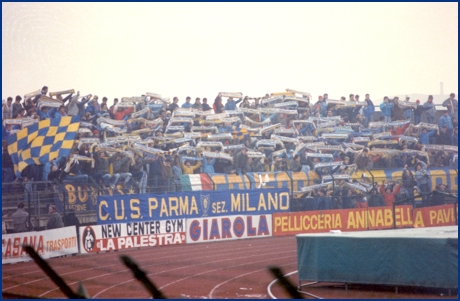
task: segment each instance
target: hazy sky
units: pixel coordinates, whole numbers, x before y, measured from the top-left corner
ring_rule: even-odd
[[[52,92],[74,88],[84,94],[90,93],[108,97],[110,105],[114,97],[137,96],[147,92],[158,93],[165,97],[178,96],[182,104],[188,95],[192,97],[206,97],[212,102],[218,92],[240,92],[254,98],[289,88],[312,93],[315,100],[319,94],[328,93],[332,100],[353,93],[363,95],[370,92],[372,99],[408,93],[440,94],[440,82],[444,82],[444,94],[458,93],[458,3],[391,3],[49,3],[2,3],[2,98],[29,93],[47,85]]]

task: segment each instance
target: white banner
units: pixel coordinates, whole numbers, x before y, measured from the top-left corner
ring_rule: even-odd
[[[78,245],[75,226],[68,227],[41,231],[36,231],[2,235],[2,264],[30,261],[33,259],[22,249],[22,245],[30,245],[41,257],[45,259],[78,253]]]
[[[311,97],[310,93],[306,92],[303,92],[291,89],[286,88],[287,93],[288,92],[291,92],[297,94],[299,94],[305,96]]]
[[[231,98],[229,97],[236,98],[241,98],[243,97],[243,93],[241,92],[221,92],[218,94],[222,97],[227,97]]]
[[[181,244],[185,244],[185,219],[178,219],[176,220],[167,220],[153,221],[133,222],[118,224],[94,225],[92,226],[80,227],[80,251],[82,254],[126,249],[144,247],[152,247],[166,245]]]
[[[187,219],[187,243],[193,243],[213,241],[224,241],[249,238],[272,237],[272,214],[268,215],[247,215],[223,216],[204,218]]]

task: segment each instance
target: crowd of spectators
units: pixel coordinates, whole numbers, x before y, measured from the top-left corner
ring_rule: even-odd
[[[375,121],[375,106],[368,93],[361,102],[359,95],[350,94],[348,99],[342,97],[338,100],[329,99],[328,94],[320,95],[316,101],[307,93],[290,90],[285,93],[254,98],[238,93],[219,93],[211,106],[206,98],[197,97],[193,103],[189,96],[181,106],[177,97],[171,101],[151,92],[138,97],[115,98],[110,107],[107,98],[94,95],[81,95],[73,90],[49,93],[47,87],[23,97],[17,95],[14,101],[10,96],[3,104],[3,152],[2,156],[3,182],[15,181],[12,161],[8,153],[6,140],[9,135],[32,123],[41,120],[66,116],[81,116],[79,134],[70,157],[59,157],[44,165],[29,165],[22,171],[20,181],[71,181],[85,184],[92,180],[103,188],[114,189],[116,185],[134,185],[140,193],[180,191],[180,176],[184,174],[209,173],[239,174],[287,171],[298,172],[316,172],[319,178],[314,188],[305,190],[309,197],[315,197],[315,209],[345,208],[367,206],[389,205],[400,199],[413,199],[414,189],[422,193],[431,191],[428,166],[457,166],[458,140],[458,102],[453,93],[442,104],[444,113],[435,121],[436,107],[431,96],[423,103],[386,97],[380,107],[381,117]],[[404,168],[402,181],[377,184],[364,179],[358,183],[349,179],[326,181],[327,177],[333,175],[351,175],[357,170],[380,169],[386,168]],[[428,122],[421,122],[423,114]]]

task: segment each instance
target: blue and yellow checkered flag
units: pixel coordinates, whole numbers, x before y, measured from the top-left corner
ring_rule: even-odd
[[[250,132],[245,128],[241,128],[234,126],[232,128],[232,135],[233,139],[238,139],[240,142],[252,136],[252,132]]]
[[[61,118],[46,119],[31,125],[8,137],[8,151],[14,164],[16,176],[20,176],[21,171],[29,165],[34,164],[40,165],[48,162],[60,156],[68,156],[73,146],[80,124],[80,116],[65,116]]]

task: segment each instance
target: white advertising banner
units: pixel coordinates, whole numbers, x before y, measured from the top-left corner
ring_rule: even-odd
[[[33,259],[22,249],[22,245],[30,245],[41,257],[45,259],[78,253],[78,248],[77,235],[75,226],[61,228],[41,231],[36,231],[2,235],[2,264],[29,261]]]
[[[89,253],[136,248],[143,247],[152,247],[165,245],[182,244],[186,243],[185,231],[186,227],[185,223],[185,219],[179,219],[175,220],[168,220],[150,221],[134,222],[115,224],[97,225],[80,227],[80,251],[82,254]]]
[[[204,218],[199,218],[187,219],[187,243],[193,243],[215,241],[220,241],[242,239],[247,238],[272,237],[272,217],[271,213],[266,215],[246,215],[224,216]]]

